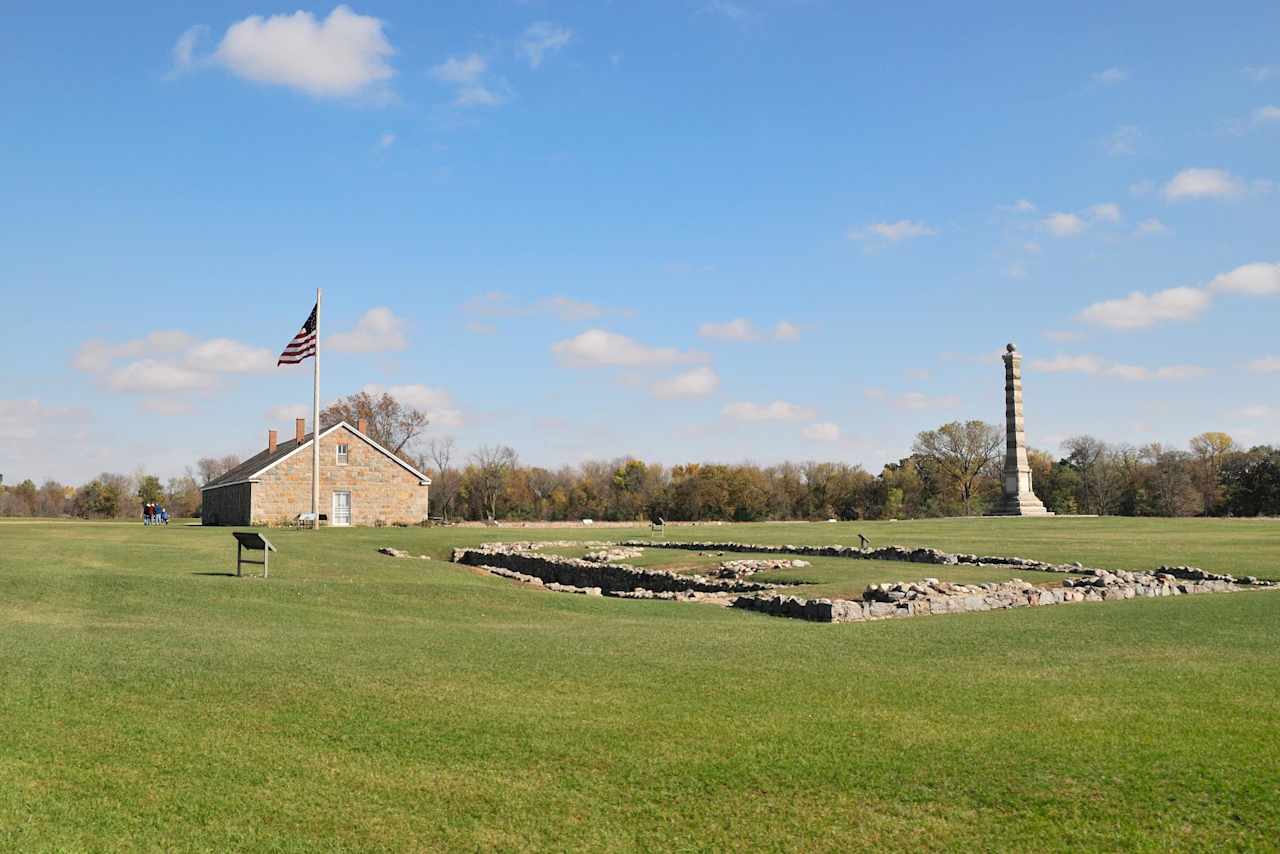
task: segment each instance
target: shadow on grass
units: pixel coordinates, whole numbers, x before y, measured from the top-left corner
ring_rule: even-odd
[[[200,576],[225,577],[237,577],[236,573],[225,571],[221,572],[215,571],[197,571],[190,574]]]

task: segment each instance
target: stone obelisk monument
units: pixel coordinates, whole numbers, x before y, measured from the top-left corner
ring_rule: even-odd
[[[1014,344],[1009,343],[1003,356],[1005,368],[1006,428],[1006,455],[1003,473],[1003,500],[994,515],[1015,516],[1052,516],[1033,492],[1031,470],[1028,462],[1026,437],[1024,424],[1021,373],[1021,357]]]

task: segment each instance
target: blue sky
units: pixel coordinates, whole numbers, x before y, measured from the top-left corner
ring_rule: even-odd
[[[872,468],[908,453],[915,432],[957,418],[1002,419],[1001,346],[1013,338],[1025,354],[1029,440],[1048,450],[1078,431],[1141,445],[1223,428],[1247,444],[1280,441],[1280,156],[1280,8],[1272,4],[1108,4],[1043,12],[1018,4],[865,9],[821,0],[697,0],[661,3],[480,2],[266,5],[259,1],[192,4],[15,4],[0,37],[4,133],[0,134],[0,256],[7,321],[0,343],[0,473],[79,482],[105,469],[175,475],[201,455],[254,452],[310,403],[310,369],[275,369],[274,360],[324,287],[324,398],[377,386],[430,410],[433,435],[454,435],[463,449],[502,441],[543,466],[628,454],[652,461],[842,459]]]

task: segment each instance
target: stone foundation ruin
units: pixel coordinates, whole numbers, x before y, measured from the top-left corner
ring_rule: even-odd
[[[452,561],[507,578],[559,592],[622,598],[708,601],[771,615],[821,622],[839,623],[1101,601],[1280,588],[1277,583],[1248,576],[1239,579],[1189,566],[1162,566],[1155,570],[1136,572],[1086,568],[1079,564],[1054,564],[1022,558],[952,554],[929,548],[910,549],[897,546],[868,549],[840,546],[776,546],[735,543],[652,543],[633,540],[618,544],[569,542],[494,543],[454,550]],[[746,581],[747,576],[763,571],[808,566],[807,561],[791,559],[725,560],[715,571],[715,577],[641,568],[610,561],[640,557],[644,548],[676,549],[710,553],[800,554],[806,556],[895,561],[924,564],[1016,567],[1045,572],[1074,573],[1058,587],[1042,587],[1018,579],[982,584],[958,584],[927,577],[921,581],[873,584],[866,587],[860,599],[808,599],[777,594],[780,584]],[[537,553],[537,548],[594,546],[598,549],[584,560]]]

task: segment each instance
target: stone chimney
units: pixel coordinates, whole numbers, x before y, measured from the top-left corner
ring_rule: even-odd
[[[359,418],[358,421],[357,430],[362,434],[368,434],[368,422],[366,418]]]
[[[269,454],[276,454],[278,443],[278,432],[275,430],[268,430],[268,450]]]
[[[305,425],[306,423],[304,418],[297,418],[295,421],[295,434],[296,440],[299,445],[303,443],[305,435]]]

